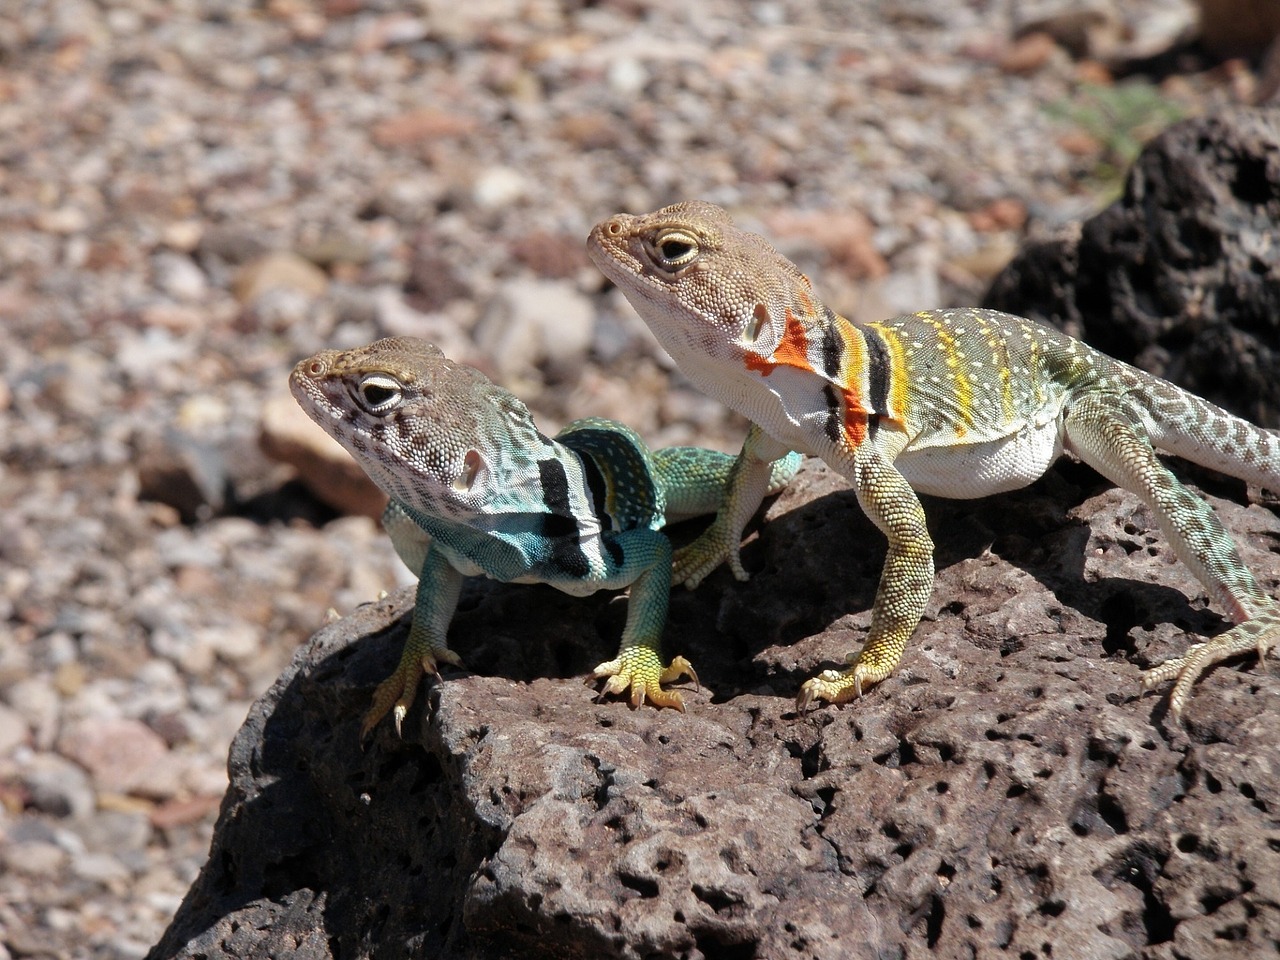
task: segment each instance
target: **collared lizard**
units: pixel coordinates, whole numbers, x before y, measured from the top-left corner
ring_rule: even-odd
[[[552,439],[541,433],[524,403],[473,368],[452,362],[430,343],[407,338],[387,338],[353,350],[321,352],[298,363],[290,376],[290,390],[307,414],[348,450],[390,499],[382,520],[400,557],[419,578],[410,632],[398,668],[377,689],[363,724],[362,738],[392,707],[398,731],[423,673],[435,674],[439,663],[461,664],[445,641],[464,577],[483,575],[504,582],[548,584],[576,597],[631,586],[628,613],[617,657],[594,668],[593,679],[607,678],[604,693],[630,693],[631,703],[684,708],[681,694],[661,687],[685,675],[697,680],[690,662],[679,656],[664,668],[659,650],[669,601],[672,550],[663,523],[716,511],[735,464],[733,456],[690,446],[651,451],[631,428],[605,418],[573,421]],[[774,493],[795,474],[800,457],[779,460],[764,483]]]
[[[1280,606],[1259,586],[1221,522],[1206,503],[1180,483],[1155,454],[1156,448],[1262,487],[1280,491],[1280,438],[1172,385],[1045,326],[1013,315],[982,309],[933,310],[865,324],[841,317],[815,297],[809,279],[761,236],[740,230],[721,207],[688,201],[642,216],[614,215],[593,227],[587,249],[601,271],[620,288],[691,383],[752,420],[721,510],[705,534],[676,554],[674,581],[694,585],[725,560],[739,580],[747,578],[737,556],[739,532],[759,504],[771,461],[793,450],[819,456],[851,482],[862,509],[887,538],[888,548],[865,645],[843,671],[827,670],[803,684],[797,699],[802,710],[817,700],[846,701],[892,673],[921,617],[934,580],[933,547],[917,492],[952,498],[973,498],[1020,488],[1040,477],[1065,449],[1144,501],[1178,555],[1237,625],[1144,673],[1144,690],[1171,678],[1170,711],[1179,719],[1196,680],[1210,665],[1253,650],[1262,659],[1280,632]]]

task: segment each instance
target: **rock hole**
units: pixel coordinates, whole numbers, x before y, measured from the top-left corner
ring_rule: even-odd
[[[1214,939],[1219,940],[1233,942],[1246,940],[1248,937],[1248,929],[1246,925],[1242,923],[1238,923],[1214,930]]]
[[[716,914],[741,912],[743,901],[740,895],[732,892],[717,888],[706,887],[700,884],[693,884],[691,888],[695,896],[701,901],[709,906]]]
[[[695,946],[707,960],[754,960],[758,955],[758,944],[754,939],[732,942],[723,942],[734,936],[743,936],[743,930],[718,928],[714,930],[693,930]]]
[[[1211,915],[1217,912],[1220,908],[1229,903],[1236,897],[1234,893],[1211,887],[1203,892],[1199,898],[1199,902],[1205,915]]]
[[[619,873],[619,879],[624,886],[634,891],[643,899],[655,898],[659,895],[660,889],[657,881],[647,877],[643,877],[629,873]]]
[[[835,787],[824,787],[816,791],[817,802],[814,803],[815,813],[822,819],[829,815],[833,810],[833,800],[838,791]]]
[[[1051,900],[1043,903],[1037,908],[1039,913],[1045,916],[1053,917],[1057,917],[1066,911],[1066,905],[1064,901],[1058,900]]]
[[[1175,844],[1176,848],[1181,852],[1187,854],[1195,853],[1200,848],[1200,837],[1194,834],[1183,834],[1177,840]]]
[[[1243,203],[1254,205],[1262,205],[1267,203],[1274,197],[1273,187],[1267,175],[1267,165],[1262,157],[1241,157],[1237,164],[1235,174],[1230,184],[1233,195]]]
[[[1127,817],[1120,803],[1114,798],[1101,792],[1098,797],[1098,813],[1117,835],[1122,835],[1129,832]]]
[[[929,910],[926,916],[926,945],[931,951],[935,948],[941,936],[945,917],[945,906],[941,897],[935,894],[931,897]]]
[[[904,767],[918,762],[918,758],[915,749],[914,745],[909,742],[904,741],[900,743],[899,752],[899,766]]]
[[[819,743],[815,743],[813,746],[799,754],[801,766],[801,774],[803,779],[811,779],[828,766],[824,761]]]
[[[1102,602],[1099,609],[1099,618],[1105,623],[1107,628],[1102,643],[1103,650],[1107,655],[1113,656],[1130,648],[1129,631],[1140,622],[1133,599],[1125,594],[1116,594]]]

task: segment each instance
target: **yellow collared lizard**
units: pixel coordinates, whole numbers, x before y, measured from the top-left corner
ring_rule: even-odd
[[[694,585],[725,560],[739,579],[747,578],[737,556],[742,527],[759,505],[771,462],[793,450],[820,457],[850,480],[862,508],[889,541],[866,644],[843,671],[827,670],[804,684],[797,699],[802,710],[816,700],[845,701],[892,673],[920,619],[934,580],[933,547],[917,491],[942,497],[973,498],[1020,488],[1036,480],[1066,449],[1144,501],[1173,547],[1237,625],[1144,673],[1144,689],[1171,678],[1170,711],[1179,718],[1196,680],[1210,665],[1251,650],[1263,658],[1280,633],[1280,606],[1260,588],[1216,514],[1158,460],[1156,448],[1269,489],[1280,490],[1280,438],[1181,389],[1029,319],[983,309],[932,310],[863,324],[839,316],[814,295],[809,279],[761,236],[738,229],[724,210],[711,203],[686,201],[643,216],[614,215],[593,227],[587,249],[600,270],[617,284],[691,383],[753,421],[720,511],[706,533],[676,555],[674,581]]]

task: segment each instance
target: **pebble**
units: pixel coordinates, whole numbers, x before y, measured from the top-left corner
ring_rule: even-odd
[[[219,0],[216,4],[66,1],[0,5],[0,136],[13,146],[0,174],[0,609],[7,631],[0,653],[0,955],[139,957],[158,939],[207,854],[230,741],[251,706],[332,606],[344,611],[412,578],[375,522],[383,498],[286,394],[287,371],[305,354],[390,334],[423,336],[521,394],[547,428],[584,414],[624,418],[653,443],[692,442],[736,450],[743,424],[679,378],[647,329],[583,256],[583,237],[600,217],[696,196],[722,202],[812,266],[820,289],[870,315],[971,300],[1026,229],[1078,221],[1106,201],[1091,175],[1103,133],[1070,119],[1081,78],[1107,88],[1114,56],[1159,54],[1210,0],[1101,0],[1020,4],[914,3],[904,18],[884,4],[707,1],[694,5],[490,3],[419,12],[382,0]],[[1248,62],[1226,70],[1184,73],[1153,92],[1198,113],[1237,101],[1258,87]],[[292,441],[287,417],[312,430],[310,459],[278,452]],[[360,494],[321,493],[320,477]]]
[[[30,729],[24,714],[0,703],[0,755],[7,755],[20,745],[26,743],[30,735]]]
[[[22,766],[21,781],[28,792],[32,808],[57,818],[79,820],[87,818],[95,809],[96,797],[88,775],[82,767],[55,753],[40,753],[34,755]]]
[[[152,267],[156,285],[161,291],[181,302],[196,302],[206,297],[208,286],[204,273],[188,256],[171,252],[159,252],[152,259]]]
[[[254,304],[269,292],[284,290],[295,292],[305,297],[318,297],[328,289],[328,278],[322,270],[310,262],[289,251],[277,250],[268,253],[246,264],[237,274],[233,284],[233,293],[242,304]]]
[[[114,718],[80,722],[71,726],[60,738],[59,749],[62,754],[81,764],[93,778],[95,789],[102,793],[129,794],[152,797],[173,795],[177,786],[176,766],[165,741],[143,723],[126,718]]]
[[[537,367],[544,366],[557,374],[581,366],[594,334],[595,310],[590,301],[569,281],[518,278],[502,284],[489,312],[478,324],[475,335],[478,349],[505,379],[535,379]]]

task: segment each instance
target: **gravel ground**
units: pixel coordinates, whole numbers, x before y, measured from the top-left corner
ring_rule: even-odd
[[[680,382],[641,324],[589,266],[582,243],[592,222],[697,196],[730,206],[806,267],[833,305],[855,316],[974,301],[1026,232],[1051,229],[1099,209],[1136,144],[1169,119],[1249,98],[1253,76],[1242,63],[1210,66],[1184,56],[1122,83],[1104,65],[1166,49],[1195,18],[1185,0],[1029,4],[1003,0],[603,2],[390,0],[11,0],[0,9],[0,618],[0,956],[139,958],[159,936],[206,856],[231,737],[252,702],[331,607],[343,612],[409,579],[371,519],[335,516],[258,449],[261,413],[284,394],[287,369],[305,353],[393,334],[425,335],[526,397],[548,430],[577,415],[621,416],[658,444],[695,441],[733,450],[742,425]]]

